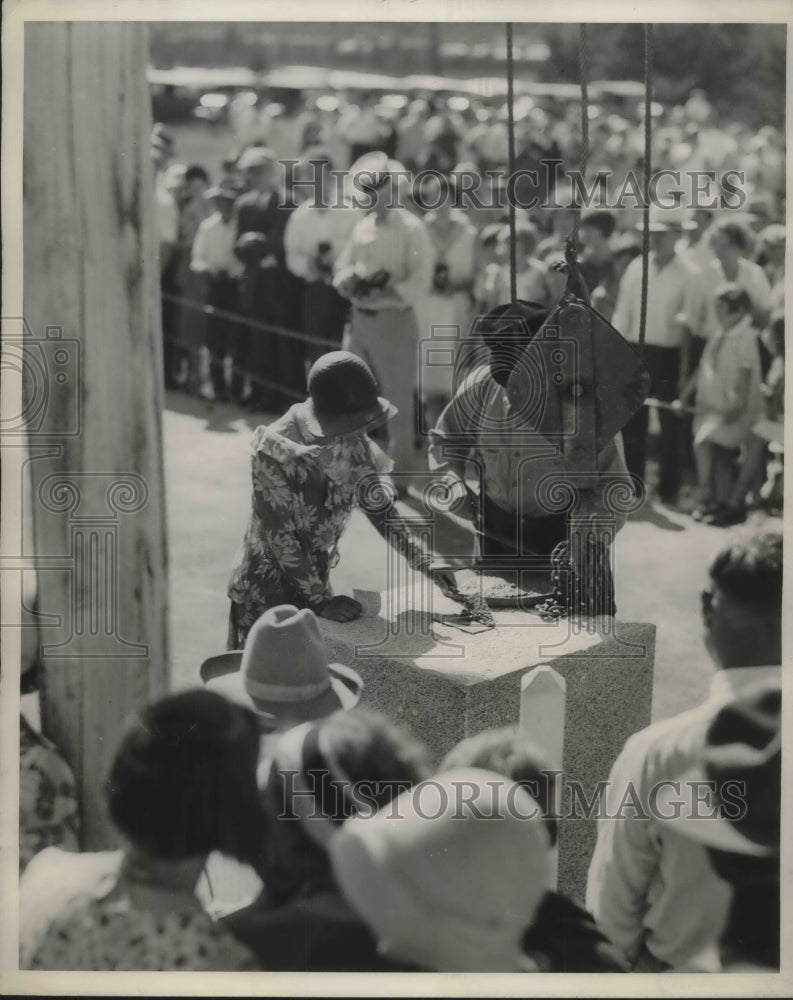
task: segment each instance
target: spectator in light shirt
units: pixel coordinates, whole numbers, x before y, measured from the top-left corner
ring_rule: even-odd
[[[726,920],[731,898],[730,887],[712,870],[704,847],[677,834],[663,820],[657,802],[665,786],[699,761],[709,724],[721,707],[761,683],[779,683],[781,658],[782,578],[783,549],[780,529],[737,535],[716,555],[710,567],[708,585],[701,595],[705,645],[716,667],[709,697],[702,705],[642,730],[631,737],[612,768],[605,798],[607,813],[599,822],[598,839],[588,875],[586,905],[608,937],[624,951],[637,972],[681,968],[718,941]],[[619,809],[624,800],[633,804]]]
[[[682,233],[695,227],[685,210],[679,208],[659,209],[654,212],[651,208],[649,270],[644,357],[651,374],[651,395],[662,401],[671,402],[678,398],[690,375],[692,339],[707,328],[707,304],[700,272],[676,248]],[[661,446],[658,493],[662,503],[674,504],[677,500],[682,462],[682,439],[679,415],[663,409],[659,413],[661,428]],[[630,342],[638,343],[640,328],[642,280],[642,261],[640,257],[630,262],[621,280],[611,324]],[[644,480],[648,429],[648,408],[641,407],[622,430],[628,471]]]
[[[200,282],[203,300],[206,305],[229,312],[238,310],[239,282],[243,269],[234,252],[236,240],[236,226],[233,216],[233,207],[237,193],[232,188],[215,187],[206,193],[214,212],[199,224],[193,244],[191,259],[191,269]],[[207,319],[207,345],[210,355],[210,375],[215,396],[218,401],[225,402],[229,400],[229,389],[226,383],[224,361],[229,352],[237,366],[245,361],[239,355],[239,345],[235,338],[235,324],[224,317],[213,315]]]
[[[422,298],[428,295],[432,281],[434,254],[424,224],[400,204],[397,177],[405,168],[377,152],[367,164],[361,164],[359,187],[370,197],[373,207],[354,228],[349,242],[336,261],[334,286],[352,302],[349,349],[364,359],[375,374],[380,392],[392,401],[400,413],[389,424],[391,454],[398,472],[405,472],[415,465],[414,440],[415,435],[414,394],[417,378],[418,329],[415,309]]]
[[[311,158],[312,174],[307,180],[313,190],[289,218],[284,235],[287,268],[303,282],[303,330],[307,334],[329,340],[340,346],[349,311],[349,303],[332,284],[333,270],[338,255],[348,242],[353,228],[363,215],[362,211],[351,204],[333,181],[332,163],[328,153],[317,150]],[[324,353],[335,348],[307,343],[306,348],[307,359],[311,363]]]

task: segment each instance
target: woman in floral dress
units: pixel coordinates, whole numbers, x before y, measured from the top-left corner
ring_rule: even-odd
[[[253,623],[268,608],[283,604],[309,608],[322,617],[344,622],[361,616],[361,605],[348,596],[333,596],[328,575],[338,560],[338,543],[355,506],[360,506],[382,534],[388,519],[388,539],[414,567],[429,574],[433,557],[412,535],[395,511],[380,478],[391,472],[392,462],[367,434],[393,416],[397,410],[377,393],[375,378],[363,360],[350,352],[338,351],[322,355],[309,372],[309,399],[293,406],[273,425],[258,427],[252,439],[252,508],[242,544],[234,563],[228,590],[231,601],[229,648],[241,648]],[[434,577],[442,587],[453,583],[447,570],[439,570]]]
[[[254,714],[207,690],[191,690],[161,699],[144,710],[124,734],[105,785],[109,815],[124,841],[122,850],[72,854],[52,846],[34,856],[20,881],[20,967],[25,969],[80,971],[253,971],[259,967],[253,955],[210,918],[194,891],[211,852],[216,851],[247,864],[257,860],[269,831],[256,781],[260,734]]]

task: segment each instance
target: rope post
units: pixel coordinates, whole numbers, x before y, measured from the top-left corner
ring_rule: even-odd
[[[643,229],[642,252],[642,277],[639,336],[638,342],[639,352],[643,350],[645,340],[649,273],[649,238],[651,159],[651,117],[652,95],[652,46],[653,40],[652,25],[646,24],[644,28],[644,63],[645,85],[644,116],[644,152],[643,175]]]
[[[508,175],[510,179],[515,171],[514,101],[513,23],[506,23],[507,91],[508,131]],[[516,215],[513,191],[513,196],[508,199],[509,226],[510,240],[510,301],[515,302],[517,298],[516,272],[517,267],[516,226]],[[509,183],[506,190],[509,194]]]

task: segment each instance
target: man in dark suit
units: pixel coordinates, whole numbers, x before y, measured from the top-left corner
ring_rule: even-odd
[[[245,266],[242,291],[242,311],[255,321],[295,331],[300,329],[300,282],[286,267],[283,237],[287,222],[294,207],[279,191],[276,161],[273,152],[263,147],[250,147],[241,156],[237,165],[248,190],[237,200],[237,251]],[[253,377],[249,404],[253,409],[279,413],[305,394],[304,346],[301,341],[274,333],[240,328],[234,367],[248,370]],[[231,391],[240,396],[243,376],[235,370]]]

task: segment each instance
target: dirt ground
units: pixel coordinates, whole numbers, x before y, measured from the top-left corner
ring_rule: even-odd
[[[248,450],[251,431],[262,419],[232,406],[213,405],[174,391],[168,395],[165,417],[165,463],[169,530],[171,655],[173,688],[195,684],[202,659],[225,648],[228,608],[226,586],[230,565],[241,540],[249,510],[250,491]],[[702,644],[699,608],[708,561],[725,538],[724,530],[702,525],[650,499],[619,534],[616,544],[615,583],[619,620],[652,622],[657,626],[653,719],[658,720],[692,706],[705,695],[713,669]],[[342,543],[339,570],[334,581],[337,590],[351,592],[352,586],[378,591],[384,587],[386,545],[362,515],[355,513]]]

